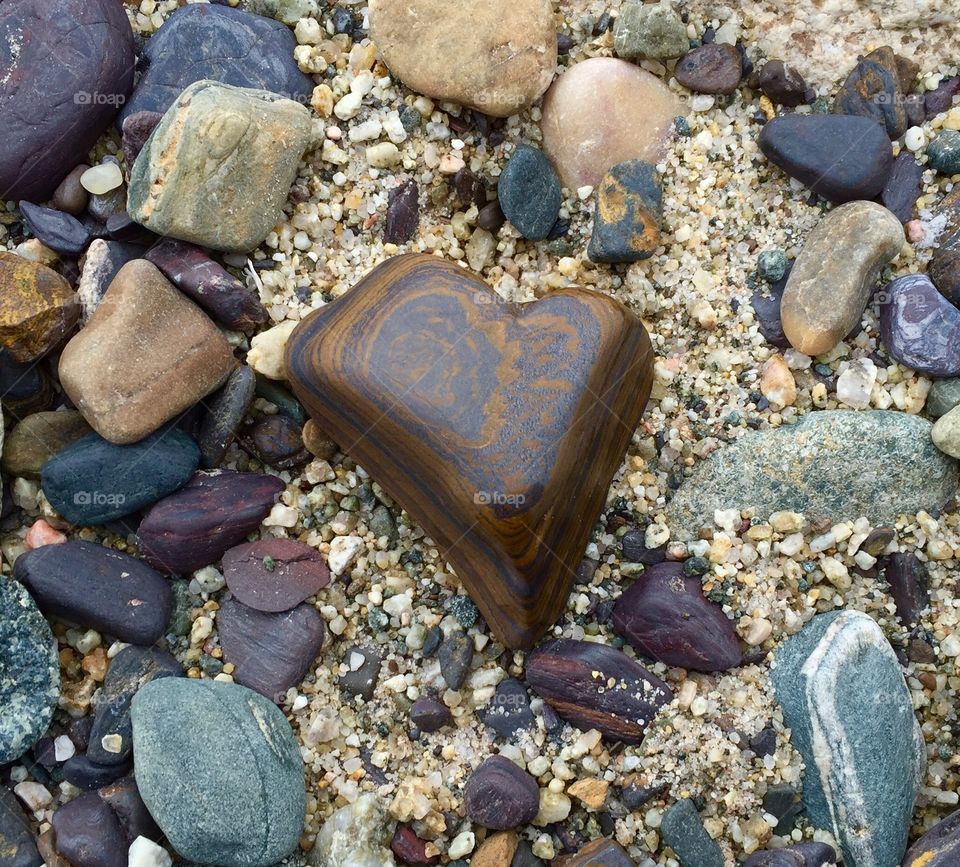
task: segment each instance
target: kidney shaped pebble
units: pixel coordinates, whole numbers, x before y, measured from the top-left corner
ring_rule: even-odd
[[[539,812],[539,788],[535,779],[506,757],[497,755],[486,759],[471,775],[464,789],[464,800],[467,813],[471,820],[490,829],[505,830],[529,823]]]
[[[526,665],[526,678],[529,685],[565,720],[581,730],[598,729],[605,738],[634,745],[642,740],[645,730],[660,708],[672,700],[672,692],[666,684],[620,651],[606,645],[570,639],[560,639],[545,643],[530,653]]]
[[[723,612],[722,608],[704,598],[699,577],[683,575],[683,563],[670,561],[651,566],[618,600],[613,612],[613,629],[642,654],[670,665],[706,672],[726,670],[740,664],[742,655],[732,621]]]

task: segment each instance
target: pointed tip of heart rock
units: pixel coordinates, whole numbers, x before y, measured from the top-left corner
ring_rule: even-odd
[[[289,380],[313,418],[399,502],[441,547],[497,637],[512,649],[530,648],[560,614],[609,485],[643,412],[652,382],[652,349],[641,321],[616,300],[581,289],[563,289],[525,306],[505,302],[475,276],[453,263],[425,255],[403,255],[382,263],[345,295],[311,315],[291,334],[286,357]]]

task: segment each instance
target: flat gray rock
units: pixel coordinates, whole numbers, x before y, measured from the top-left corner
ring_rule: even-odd
[[[695,538],[701,525],[712,525],[715,509],[753,509],[761,519],[778,510],[790,510],[834,521],[865,516],[875,524],[893,522],[899,515],[939,508],[953,498],[958,488],[958,464],[935,448],[931,440],[931,423],[919,417],[892,411],[813,411],[795,425],[748,433],[696,466],[667,507],[667,517],[674,539],[685,540]]]
[[[926,761],[924,742],[897,658],[878,624],[862,612],[845,610],[818,615],[780,648],[776,654],[770,676],[795,748],[802,754],[806,768],[803,782],[804,802],[811,825],[831,831],[842,847],[844,864],[850,867],[890,867],[900,862],[905,850],[915,801],[925,773]]]
[[[283,712],[262,696],[240,685],[175,677],[152,681],[141,688],[133,699],[132,713],[135,771],[141,795],[150,812],[176,851],[186,860],[229,867],[268,867],[294,852],[302,831],[305,811],[303,764],[298,745]]]

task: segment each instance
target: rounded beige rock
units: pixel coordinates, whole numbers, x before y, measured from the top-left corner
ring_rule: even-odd
[[[497,117],[507,117],[529,106],[545,92],[553,77],[557,62],[557,46],[552,4],[547,0],[516,0],[476,4],[450,3],[445,0],[369,0],[370,34],[385,64],[408,88],[430,97],[459,103]]]
[[[585,186],[596,186],[607,171],[615,165],[628,160],[639,159],[654,164],[658,162],[672,133],[674,118],[686,113],[680,101],[659,78],[629,62],[613,58],[592,58],[573,65],[555,81],[544,98],[541,123],[544,150],[558,172],[565,187],[572,190]]]
[[[937,420],[931,431],[931,437],[935,446],[941,451],[954,458],[960,458],[960,406],[954,408]]]

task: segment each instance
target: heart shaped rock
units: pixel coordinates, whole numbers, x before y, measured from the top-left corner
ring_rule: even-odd
[[[381,264],[344,296],[311,315],[290,335],[285,364],[296,394],[318,424],[407,509],[442,548],[497,637],[511,649],[529,648],[562,611],[578,564],[613,475],[640,419],[651,386],[652,350],[643,326],[631,312],[610,297],[577,289],[563,289],[529,305],[506,304],[482,282],[454,264],[429,256],[406,254]]]

